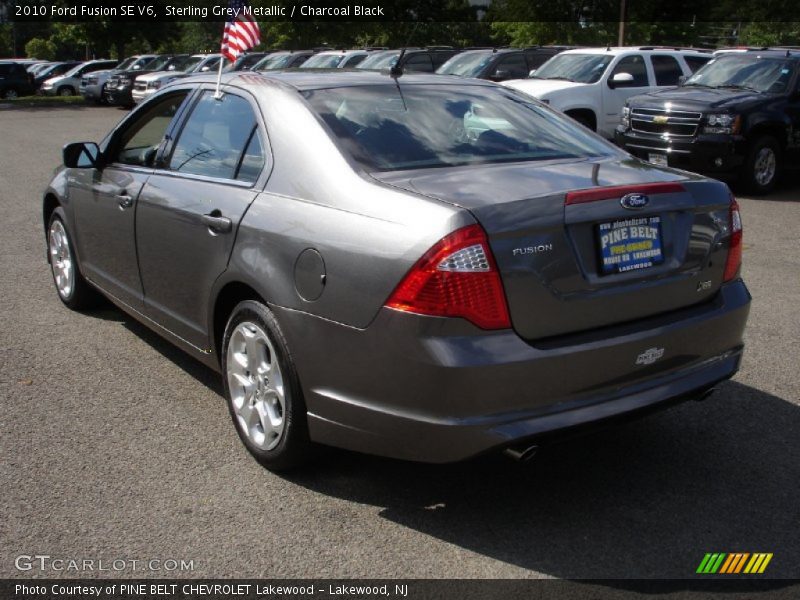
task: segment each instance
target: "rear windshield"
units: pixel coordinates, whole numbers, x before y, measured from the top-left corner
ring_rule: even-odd
[[[510,89],[479,86],[401,84],[326,89],[303,92],[306,99],[350,154],[369,169],[381,171],[507,162],[582,158],[615,155],[616,149],[571,120]]]

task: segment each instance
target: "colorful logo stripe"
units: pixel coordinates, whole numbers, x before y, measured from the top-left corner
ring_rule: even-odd
[[[706,553],[696,571],[699,574],[738,574],[742,573],[749,574],[762,574],[773,557],[773,553]]]

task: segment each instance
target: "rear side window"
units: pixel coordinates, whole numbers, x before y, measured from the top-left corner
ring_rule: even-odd
[[[12,65],[7,63],[5,64],[0,64],[0,75],[6,75],[11,73],[11,69]]]
[[[255,182],[264,164],[264,153],[258,136],[256,119],[251,105],[244,98],[226,93],[221,100],[214,99],[212,91],[205,91],[195,106],[178,137],[169,165],[169,170],[210,177]]]
[[[426,54],[420,54],[409,57],[405,64],[404,69],[410,71],[433,72],[434,68],[430,56]]]
[[[646,68],[644,60],[641,55],[632,55],[621,59],[614,69],[611,78],[620,73],[627,73],[633,76],[633,82],[630,87],[644,87],[648,86],[648,80]]]
[[[651,57],[652,64],[654,71],[657,86],[674,86],[678,84],[678,80],[683,74],[679,64],[674,57],[666,55],[657,55]]]
[[[711,56],[706,57],[692,56],[685,56],[684,58],[691,72],[693,73],[706,64],[711,60]]]

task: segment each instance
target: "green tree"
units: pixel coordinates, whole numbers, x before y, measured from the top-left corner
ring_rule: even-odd
[[[56,46],[52,41],[39,38],[32,38],[25,46],[26,56],[43,60],[54,60],[56,56]]]

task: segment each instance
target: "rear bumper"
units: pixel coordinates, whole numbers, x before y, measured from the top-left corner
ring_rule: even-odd
[[[701,134],[691,138],[677,138],[665,139],[656,135],[640,133],[634,131],[618,128],[615,132],[615,142],[633,155],[647,160],[650,153],[666,154],[670,166],[707,174],[722,179],[734,179],[744,162],[746,154],[746,140],[741,136],[714,134]]]
[[[384,309],[366,330],[356,330],[290,310],[275,308],[298,368],[309,414],[310,433],[313,441],[368,453],[427,462],[451,462],[515,444],[532,443],[542,437],[612,418],[626,416],[695,396],[737,372],[742,354],[742,336],[751,300],[745,285],[739,280],[723,286],[713,301],[670,314],[536,345],[528,344],[512,331],[483,332],[460,320],[425,317]],[[653,364],[637,364],[637,358],[654,348],[664,352]]]

